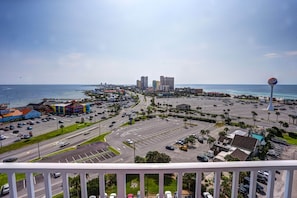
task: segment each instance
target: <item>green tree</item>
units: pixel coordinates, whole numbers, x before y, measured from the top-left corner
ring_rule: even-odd
[[[224,137],[228,134],[224,131],[220,131],[219,134],[219,136],[224,136]]]
[[[205,130],[202,129],[200,132],[200,133],[203,137],[206,133]]]
[[[138,156],[136,156],[135,159],[135,163],[145,163],[146,161],[146,159],[142,157]]]
[[[189,190],[191,192],[195,192],[196,176],[196,174],[194,173],[185,173],[183,177],[183,189]]]
[[[171,160],[170,156],[169,156],[164,153],[160,153],[157,151],[149,151],[146,155],[146,157],[145,158],[147,163],[169,163]]]
[[[214,137],[210,136],[209,137],[207,140],[207,142],[211,148],[212,145],[216,140]]]
[[[188,137],[187,136],[184,140],[184,143],[188,145],[190,142],[191,145],[195,144],[196,140],[194,136],[192,135]]]
[[[290,125],[286,122],[285,121],[282,125],[283,127],[288,128],[289,126]]]

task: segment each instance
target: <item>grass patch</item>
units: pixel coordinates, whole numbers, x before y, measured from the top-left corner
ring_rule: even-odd
[[[85,145],[97,142],[105,142],[105,136],[106,136],[112,132],[107,132],[102,134],[101,135],[87,141],[82,143],[81,145]]]
[[[109,150],[115,154],[118,155],[120,155],[120,152],[114,148],[110,146],[109,145],[108,150]]]
[[[16,150],[24,147],[30,145],[50,139],[73,132],[79,129],[80,129],[93,125],[93,123],[86,123],[82,124],[76,124],[72,125],[62,128],[53,131],[48,133],[33,137],[29,138],[31,139],[24,140],[5,146],[2,147],[0,151],[0,154],[13,150]]]
[[[285,139],[286,140],[288,144],[295,145],[297,145],[297,139],[293,137],[290,137],[289,134],[285,133],[283,133],[283,139]]]

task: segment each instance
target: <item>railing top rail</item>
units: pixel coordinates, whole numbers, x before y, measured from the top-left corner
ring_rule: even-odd
[[[79,170],[83,170],[86,172],[96,172],[100,171],[109,172],[116,172],[120,171],[134,173],[141,172],[166,172],[170,173],[175,171],[186,170],[190,172],[200,171],[204,172],[221,171],[241,171],[262,170],[266,169],[273,170],[293,170],[297,169],[297,160],[276,160],[274,161],[261,161],[227,162],[201,163],[202,162],[192,163],[0,163],[0,172],[28,172],[26,171],[35,172],[51,172],[56,171],[75,172],[79,172]]]

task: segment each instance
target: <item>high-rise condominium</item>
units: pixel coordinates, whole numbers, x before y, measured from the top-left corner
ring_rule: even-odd
[[[165,91],[173,91],[174,89],[174,77],[168,77],[160,76],[160,90]]]

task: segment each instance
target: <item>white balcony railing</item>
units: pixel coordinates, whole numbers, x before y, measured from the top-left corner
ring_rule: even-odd
[[[98,194],[103,195],[105,192],[105,186],[104,175],[112,173],[117,174],[117,191],[118,197],[125,197],[126,193],[126,174],[139,174],[141,197],[145,197],[145,183],[144,178],[145,174],[159,174],[159,190],[160,198],[163,198],[164,188],[164,174],[173,173],[177,174],[177,187],[178,197],[182,197],[182,175],[185,173],[196,173],[196,188],[195,197],[201,197],[201,187],[202,173],[207,172],[214,172],[214,198],[219,197],[221,176],[221,172],[232,172],[232,198],[238,197],[239,173],[243,171],[250,171],[250,178],[249,197],[255,197],[257,173],[258,170],[265,170],[269,172],[268,185],[267,183],[266,197],[274,197],[275,173],[276,170],[282,171],[286,178],[283,185],[285,198],[291,198],[292,192],[293,174],[297,167],[297,161],[290,160],[286,161],[263,161],[237,162],[193,163],[180,163],[158,164],[109,163],[90,164],[82,163],[73,163],[0,163],[0,172],[8,174],[8,181],[10,188],[9,196],[12,198],[20,197],[17,192],[16,179],[15,177],[16,173],[26,173],[26,197],[35,198],[34,179],[34,173],[43,173],[44,181],[45,196],[49,198],[53,196],[51,173],[60,172],[63,186],[63,191],[64,197],[69,198],[69,193],[68,176],[75,173],[80,175],[81,197],[87,197],[87,174],[99,175],[99,190]]]

